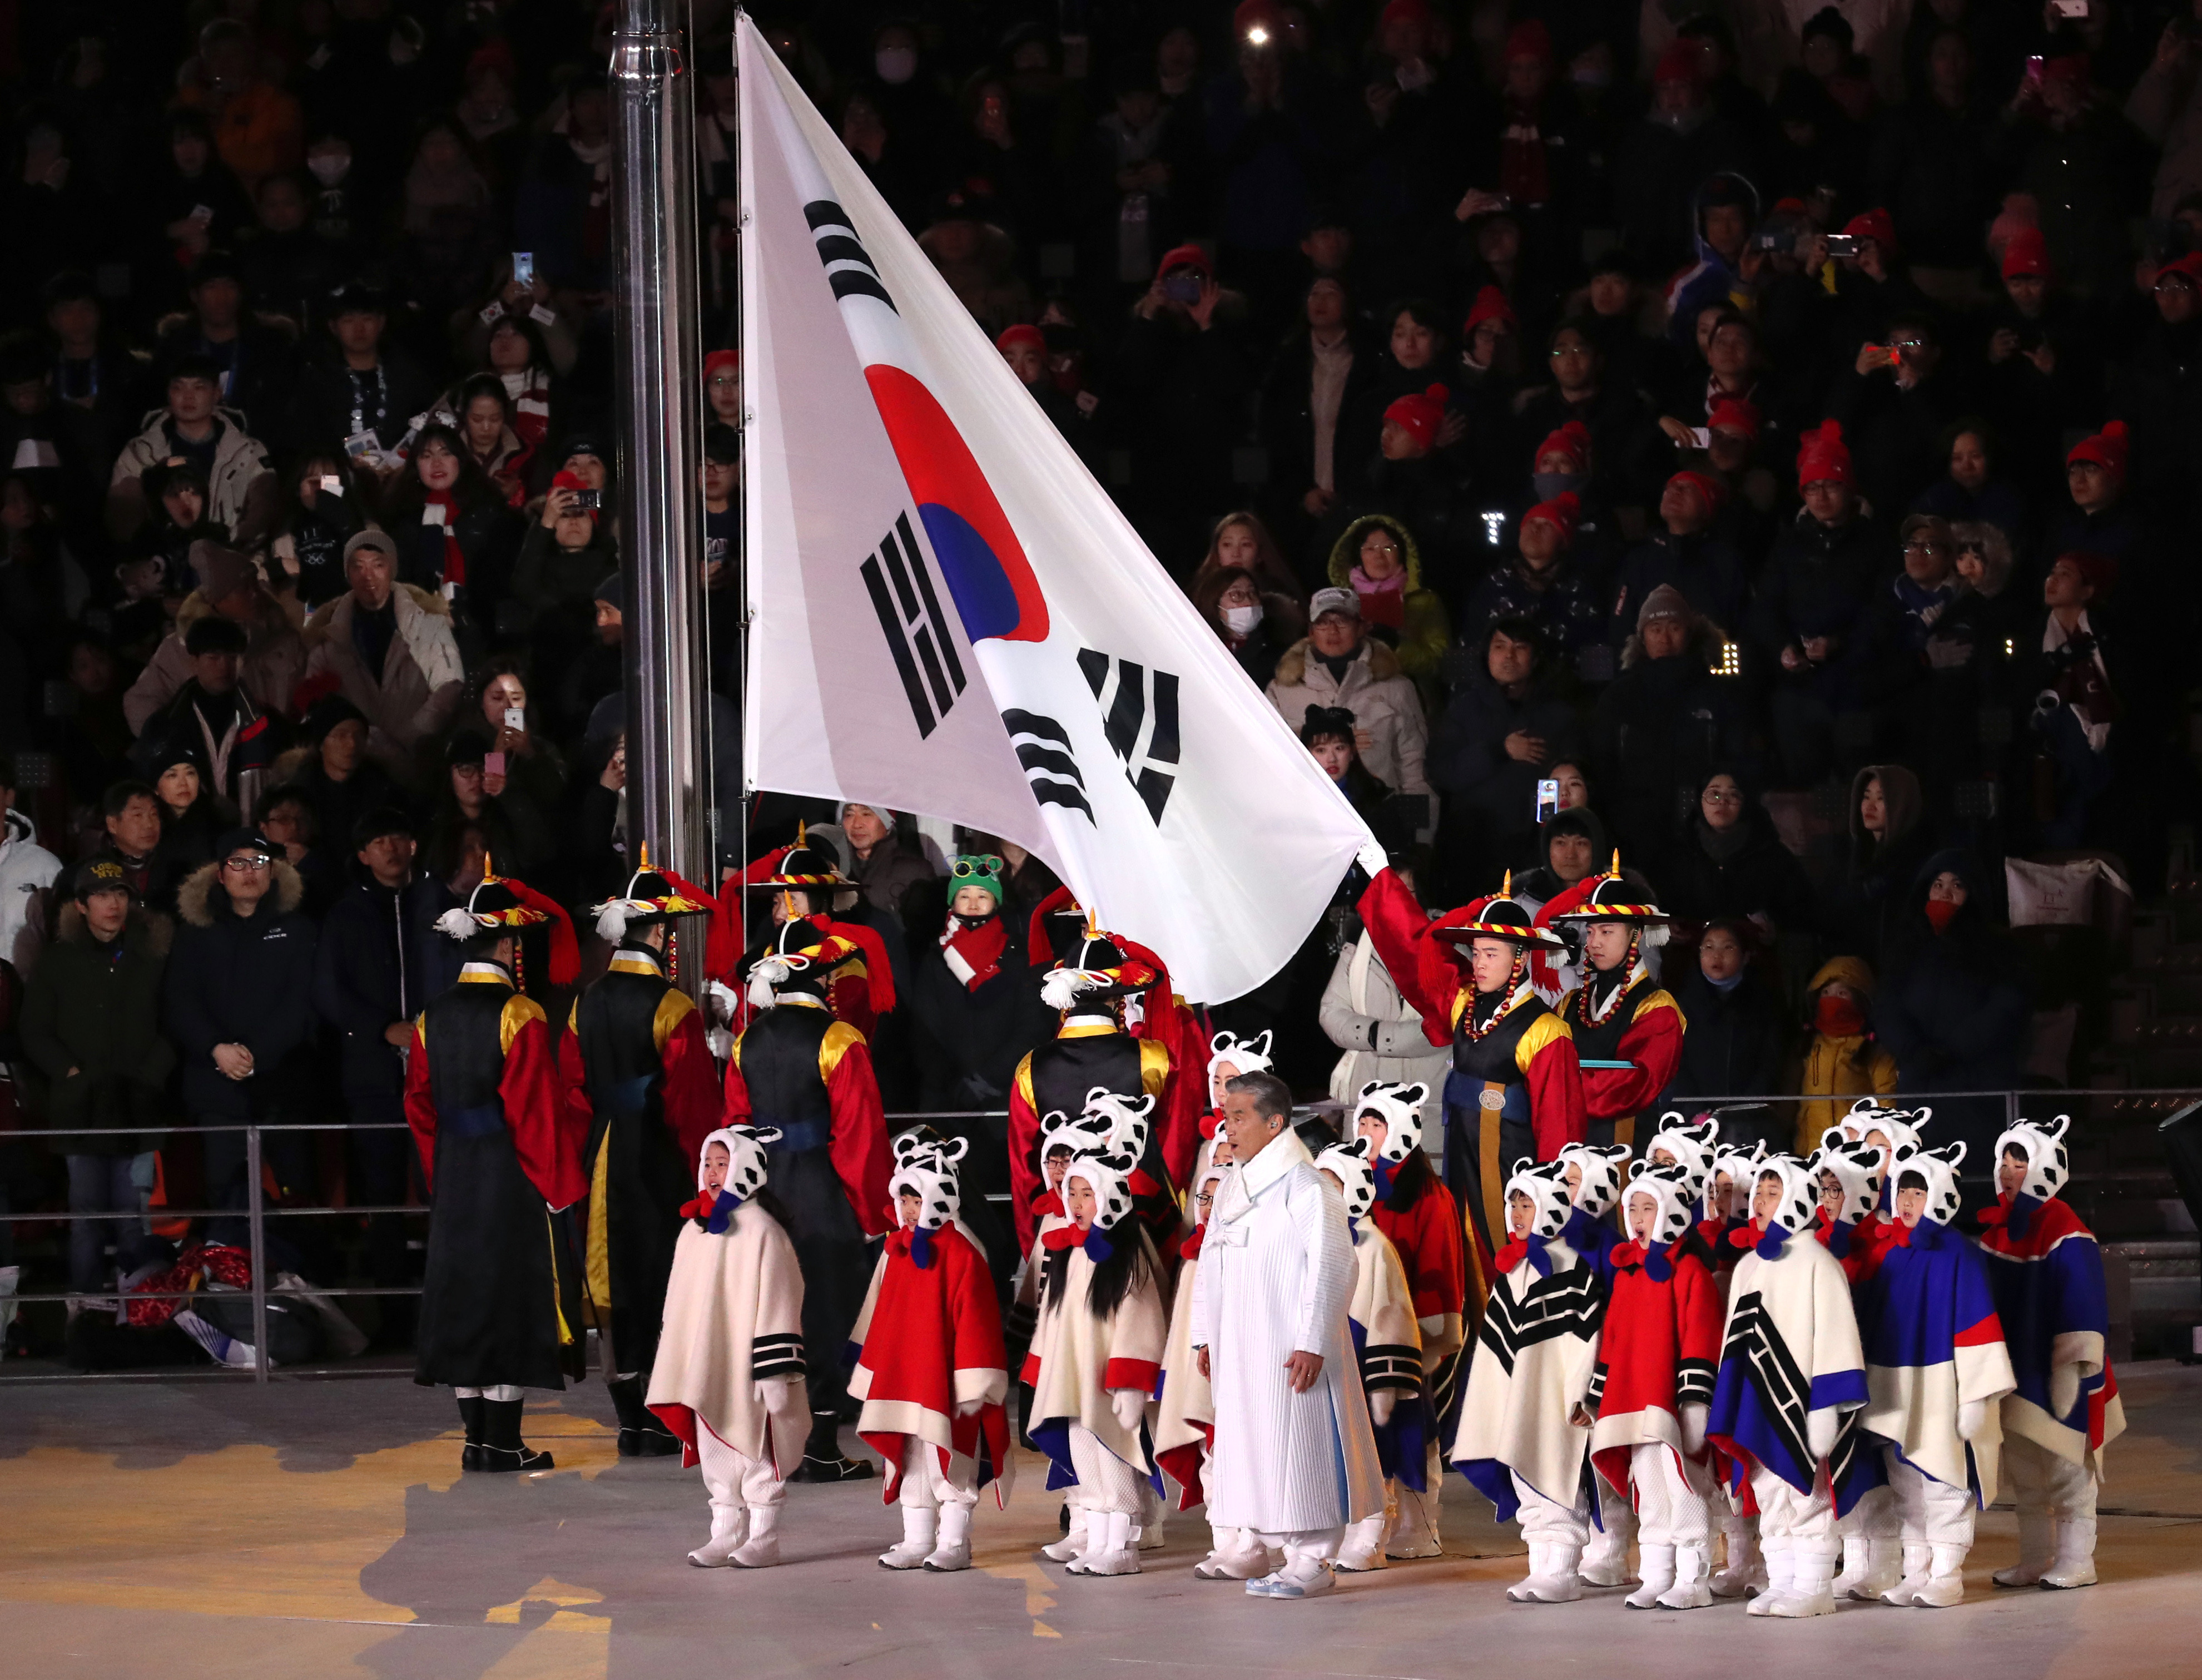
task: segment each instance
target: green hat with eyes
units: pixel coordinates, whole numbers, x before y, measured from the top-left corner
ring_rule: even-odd
[[[1004,884],[1004,859],[994,854],[969,854],[957,856],[951,862],[947,885],[947,897],[951,908],[958,891],[967,887],[980,887],[992,895],[998,911],[1006,899]]]

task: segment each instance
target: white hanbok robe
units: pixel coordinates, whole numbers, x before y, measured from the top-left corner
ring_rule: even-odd
[[[1192,1303],[1193,1341],[1208,1347],[1215,1434],[1205,1480],[1210,1523],[1275,1536],[1338,1529],[1385,1510],[1383,1482],[1347,1318],[1357,1270],[1341,1196],[1317,1170],[1304,1145],[1289,1130],[1229,1172],[1217,1191],[1200,1258]],[[1322,1379],[1304,1394],[1292,1393],[1284,1364],[1300,1350],[1321,1355]]]

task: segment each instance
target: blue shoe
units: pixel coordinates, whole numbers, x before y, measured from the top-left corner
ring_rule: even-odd
[[[1275,1595],[1279,1583],[1279,1577],[1275,1572],[1266,1576],[1247,1579],[1245,1590],[1249,1596],[1272,1596]]]

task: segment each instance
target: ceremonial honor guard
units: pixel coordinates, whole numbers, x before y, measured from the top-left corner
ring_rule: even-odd
[[[1512,896],[1510,870],[1500,892],[1429,922],[1405,884],[1388,868],[1376,875],[1361,898],[1358,913],[1404,999],[1420,1011],[1433,1044],[1452,1043],[1453,1065],[1445,1099],[1444,1178],[1466,1211],[1481,1252],[1470,1256],[1472,1292],[1480,1306],[1489,1288],[1488,1257],[1505,1240],[1504,1163],[1526,1158],[1551,1162],[1565,1145],[1583,1140],[1583,1089],[1577,1054],[1566,1023],[1537,996],[1528,970],[1532,949],[1563,950],[1558,936],[1533,926],[1530,912]]]
[[[1580,883],[1545,911],[1553,925],[1579,931],[1583,960],[1583,983],[1563,998],[1560,1005],[1581,1064],[1586,1140],[1594,1145],[1633,1147],[1636,1115],[1670,1083],[1680,1064],[1686,1023],[1674,999],[1649,974],[1645,954],[1667,940],[1669,918],[1637,886],[1622,878],[1616,852],[1609,874]]]
[[[565,1099],[588,1178],[588,1215],[583,1241],[584,1317],[598,1330],[603,1367],[619,1419],[618,1450],[622,1456],[673,1454],[680,1443],[644,1405],[681,1217],[704,1138],[717,1125],[721,1104],[717,1074],[706,1042],[704,1016],[668,976],[668,951],[674,917],[714,911],[712,900],[669,872],[651,869],[646,849],[624,893],[596,908],[596,931],[616,947],[604,974],[575,1001],[558,1051]]]
[[[803,1324],[812,1429],[795,1480],[829,1482],[868,1477],[873,1467],[843,1455],[839,1442],[839,1410],[846,1391],[841,1358],[863,1304],[869,1271],[864,1238],[887,1231],[889,1157],[882,1104],[864,1039],[854,1026],[836,1018],[827,1002],[839,970],[861,956],[861,948],[832,927],[799,917],[784,923],[748,972],[747,1002],[755,1013],[735,1043],[725,1078],[725,1121],[778,1129],[768,1152],[771,1179],[800,1263],[804,1288]]]
[[[523,1389],[559,1389],[584,1371],[578,1284],[554,1217],[586,1194],[587,1182],[570,1134],[562,1125],[554,1047],[543,1008],[517,989],[516,964],[521,929],[550,923],[552,984],[571,984],[579,969],[572,924],[555,904],[515,881],[493,876],[486,863],[484,878],[464,905],[445,911],[433,925],[462,947],[459,982],[426,1005],[409,1042],[403,1106],[418,1147],[432,1210],[417,1338],[416,1383],[454,1387],[466,1432],[462,1468],[495,1472],[550,1469],[551,1454],[528,1450],[520,1439]]]

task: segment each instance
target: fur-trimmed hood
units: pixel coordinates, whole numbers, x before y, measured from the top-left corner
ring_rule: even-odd
[[[327,640],[333,633],[333,622],[339,608],[353,598],[348,592],[323,603],[308,618],[303,634],[309,651]],[[431,616],[449,618],[450,607],[439,593],[400,581],[393,586],[393,602],[409,600],[415,608]],[[403,604],[398,606],[398,616],[401,621],[407,616]]]
[[[1276,687],[1298,687],[1305,681],[1311,656],[1310,640],[1304,636],[1281,656],[1275,675]],[[1371,681],[1381,681],[1403,675],[1397,654],[1389,645],[1370,637],[1363,641],[1360,654],[1356,657],[1363,658]]]
[[[122,935],[127,945],[136,940],[156,959],[166,958],[173,941],[174,926],[167,917],[133,905]],[[73,900],[64,904],[56,920],[56,942],[88,945],[93,942],[79,906]]]
[[[215,924],[215,910],[211,897],[218,890],[219,863],[202,864],[182,881],[177,893],[178,912],[185,924],[205,928]],[[271,896],[277,912],[296,911],[303,899],[304,882],[294,866],[280,858],[273,862],[274,881]]]
[[[250,641],[255,642],[297,634],[283,606],[261,582],[255,589],[255,611],[252,622],[244,627]],[[180,640],[187,638],[192,626],[214,614],[214,608],[205,597],[203,589],[194,589],[180,604],[174,625],[174,634]]]
[[[1371,530],[1381,528],[1390,533],[1401,546],[1405,591],[1415,593],[1422,588],[1422,566],[1421,552],[1412,532],[1404,522],[1387,514],[1377,513],[1357,516],[1346,528],[1332,548],[1328,568],[1328,580],[1335,587],[1352,588],[1351,573],[1357,563],[1360,546]]]

